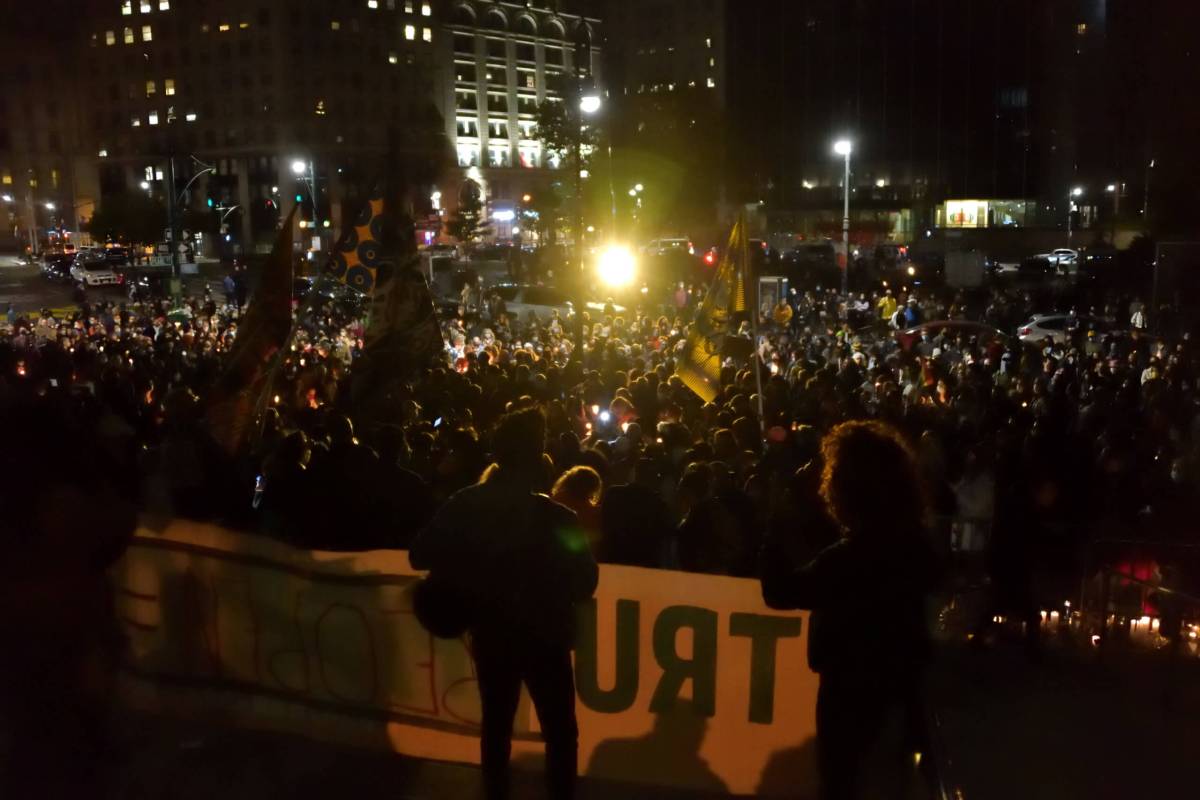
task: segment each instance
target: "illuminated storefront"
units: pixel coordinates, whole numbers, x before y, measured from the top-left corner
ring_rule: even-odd
[[[937,208],[935,224],[939,227],[953,228],[1023,227],[1029,223],[1035,210],[1035,202],[1023,200],[981,199],[965,199],[961,200],[948,200]]]

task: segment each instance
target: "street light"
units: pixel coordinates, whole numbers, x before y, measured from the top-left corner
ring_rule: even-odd
[[[0,196],[0,200],[7,203],[11,203],[14,202],[14,197],[10,194],[4,194]]]
[[[843,190],[844,198],[843,231],[843,241],[845,262],[842,273],[842,296],[848,295],[848,276],[850,264],[849,235],[850,220],[849,216],[850,174],[850,160],[853,147],[852,142],[848,139],[840,139],[834,143],[834,153],[844,157],[845,166]]]
[[[589,115],[594,114],[600,110],[602,103],[601,99],[598,93],[593,89],[588,91],[581,95],[579,102],[579,107],[582,112]]]
[[[49,211],[53,211],[56,210],[56,205],[52,202],[48,201],[44,203],[44,207]]]
[[[141,181],[139,185],[141,189],[149,191],[151,187],[149,181]]]
[[[1113,195],[1113,215],[1111,225],[1111,241],[1115,247],[1115,238],[1117,223],[1119,216],[1121,186],[1118,182],[1106,186],[1106,191]]]
[[[597,269],[599,278],[607,285],[616,288],[627,286],[634,280],[635,272],[635,259],[629,248],[616,244],[610,244],[600,255]]]
[[[308,169],[306,162],[302,160],[297,159],[292,161],[291,166],[293,173],[297,176],[302,176]]]

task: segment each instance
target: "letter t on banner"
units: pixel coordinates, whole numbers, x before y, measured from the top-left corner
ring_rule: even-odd
[[[730,636],[751,638],[749,721],[754,723],[772,724],[773,718],[777,642],[779,638],[797,638],[801,632],[801,620],[794,617],[771,616],[747,613],[733,613],[730,618]]]

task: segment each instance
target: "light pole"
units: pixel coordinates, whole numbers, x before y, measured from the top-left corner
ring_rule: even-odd
[[[1111,224],[1111,238],[1113,246],[1115,247],[1115,238],[1120,205],[1120,198],[1122,185],[1120,181],[1110,184],[1106,187],[1106,191],[1113,194],[1113,214]]]
[[[844,252],[844,264],[842,274],[842,284],[841,289],[843,297],[848,296],[848,276],[850,265],[849,234],[850,220],[849,214],[850,182],[850,160],[853,147],[852,142],[848,139],[841,139],[834,143],[834,152],[844,157],[844,181],[843,185],[844,203],[843,224],[842,228]]]
[[[582,158],[584,117],[598,113],[602,105],[600,95],[592,88],[585,89],[582,68],[577,74],[578,102],[577,124],[573,128],[574,137],[575,231],[579,278],[578,303],[575,315],[575,352],[582,365],[584,337],[583,314],[586,307],[586,256],[583,243],[583,177],[584,173]]]
[[[291,164],[291,170],[298,178],[302,178],[306,180],[308,186],[312,208],[314,227],[318,224],[319,216],[317,199],[315,189],[315,171],[313,162],[311,159],[307,162],[301,159],[294,159]]]
[[[1075,198],[1081,196],[1083,192],[1082,187],[1073,187],[1070,191],[1068,197],[1067,237],[1067,246],[1070,247],[1072,238],[1072,230],[1073,214],[1075,206]]]

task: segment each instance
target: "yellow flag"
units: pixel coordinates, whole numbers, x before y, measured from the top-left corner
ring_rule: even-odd
[[[747,284],[750,271],[749,249],[744,218],[740,216],[732,229],[728,246],[722,254],[714,277],[689,331],[684,349],[677,361],[676,372],[687,387],[707,402],[712,402],[719,393],[722,353],[728,337],[736,335],[737,316],[747,313]]]

